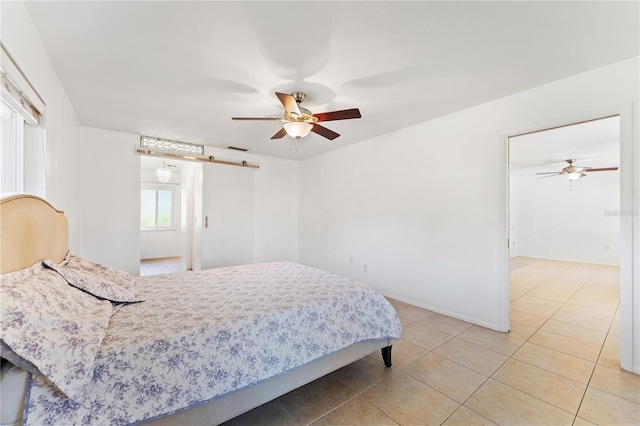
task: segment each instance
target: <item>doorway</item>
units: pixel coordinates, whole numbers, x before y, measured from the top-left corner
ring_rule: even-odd
[[[193,177],[193,166],[190,162],[142,155],[140,175],[141,199],[140,228],[140,275],[147,275],[192,270],[192,247],[193,221],[188,219],[193,216],[193,194],[194,190]],[[169,170],[170,174],[169,180],[162,183],[157,175],[157,170],[164,166]]]
[[[620,348],[621,320],[619,305],[621,285],[631,286],[631,282],[620,282],[620,264],[632,261],[625,258],[625,249],[621,245],[621,185],[620,164],[620,115],[615,115],[518,134],[508,138],[509,184],[509,274],[511,321],[519,324],[526,323],[548,333],[600,345],[603,354],[625,358],[624,352],[617,352]],[[632,342],[627,342],[626,350],[632,355]]]

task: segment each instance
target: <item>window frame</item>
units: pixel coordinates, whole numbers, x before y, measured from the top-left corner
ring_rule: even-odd
[[[175,204],[176,193],[175,188],[169,184],[155,184],[143,183],[141,186],[140,196],[141,210],[140,216],[142,213],[142,190],[151,190],[155,191],[155,226],[151,227],[143,227],[140,223],[140,232],[147,232],[176,231],[176,202]],[[171,194],[171,225],[166,227],[157,226],[158,220],[158,191],[162,191],[169,191]]]

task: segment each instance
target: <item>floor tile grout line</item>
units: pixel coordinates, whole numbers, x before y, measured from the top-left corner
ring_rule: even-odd
[[[610,332],[613,321],[615,317],[615,312],[613,317],[610,322],[609,327],[605,335],[605,339],[604,340],[600,346],[600,350],[599,351],[598,356],[593,364],[593,367],[590,375],[579,403],[575,413],[573,422],[574,424],[576,419],[578,416],[579,411],[580,413],[580,409],[584,401],[584,399],[588,390],[591,385],[591,381],[598,365],[598,361],[602,353],[605,344]],[[562,304],[543,324],[536,330],[536,333],[541,330],[544,325],[556,315],[559,311],[563,307],[568,304],[569,301],[594,277],[597,273],[597,271],[596,270],[589,278],[585,280],[581,286],[573,292],[571,296],[564,302]],[[526,293],[523,296],[538,288],[544,284],[542,282],[540,285]],[[535,333],[527,339],[527,343],[528,342]],[[619,308],[619,300],[618,302],[618,306],[616,309],[616,313]],[[554,350],[555,349],[547,348],[546,349]],[[557,351],[556,352],[562,353],[564,352]],[[532,343],[530,344],[536,344],[534,343],[530,342]],[[544,369],[544,370],[549,371],[549,370]],[[569,324],[571,323],[567,323],[565,324]],[[577,339],[575,340],[579,340],[581,339]],[[600,269],[599,267],[598,270]],[[549,280],[545,281],[546,282]],[[587,327],[582,327],[585,328]],[[568,336],[563,336],[566,337]],[[553,373],[556,374],[558,373]]]
[[[597,271],[592,272],[589,277],[590,278],[586,278],[579,287],[577,287],[565,301],[561,303],[557,309],[549,316],[545,320],[542,324],[535,328],[535,332],[530,335],[507,359],[503,364],[499,367],[479,386],[476,389],[461,405],[464,406],[465,403],[490,379],[494,380],[504,385],[512,388],[518,390],[518,389],[512,387],[495,379],[494,376],[504,365],[507,362],[511,359],[518,360],[517,358],[513,358],[513,355],[519,351],[525,343],[529,343],[538,346],[540,346],[530,341],[533,336],[544,327],[544,325],[556,315],[563,307],[567,305],[570,300],[584,288],[587,284],[597,273]],[[598,361],[610,332],[613,323],[615,318],[615,313],[614,317],[610,320],[609,327],[605,335],[605,339],[602,344],[598,345],[600,348],[598,356],[593,363],[593,367],[589,378],[588,383],[585,384],[574,380],[561,374],[555,373],[544,368],[537,366],[533,367],[539,368],[557,376],[570,380],[585,386],[585,390],[576,409],[575,413],[570,412],[563,408],[556,405],[542,400],[526,392],[520,391],[527,395],[539,400],[545,403],[553,406],[568,413],[574,417],[572,423],[575,423],[576,419],[577,419],[580,408],[581,407],[586,393],[590,386],[591,380],[596,369],[598,365]],[[536,286],[519,297],[511,301],[512,304],[515,301],[537,289],[554,277],[566,271],[566,270],[557,273]],[[567,355],[572,356],[576,358],[583,359],[571,354],[566,354],[563,352],[558,351],[554,349],[542,346],[546,349],[550,350]],[[423,357],[434,351],[439,347],[447,343],[445,342],[436,348],[432,350],[418,359]],[[464,333],[464,331],[458,334],[453,338],[457,338],[466,342],[467,341],[459,338],[460,334]],[[465,408],[469,409],[484,418],[481,414],[476,412],[465,406]],[[565,321],[556,320],[567,324],[574,325],[574,324],[563,322]],[[574,337],[569,337],[576,340],[583,341]],[[568,337],[551,332],[550,333],[556,334],[563,337]],[[457,364],[454,360],[449,360]],[[527,326],[526,323],[522,325]],[[599,329],[594,331],[600,331]],[[588,360],[584,361],[592,362]],[[584,342],[587,343],[592,343],[590,342]],[[582,328],[587,328],[586,326]],[[447,341],[448,343],[451,339]],[[467,342],[472,344],[472,342]],[[414,360],[411,364],[415,362]],[[465,366],[463,367],[470,368]]]
[[[292,418],[293,418],[298,426],[302,426],[301,422],[296,418],[282,401],[280,397],[278,397],[271,401],[277,400],[280,404],[291,417]]]
[[[573,423],[574,423],[578,413],[584,397],[584,393],[579,403],[575,413],[573,413],[539,398],[524,391],[520,390],[493,378],[496,373],[510,360],[513,359],[521,362],[525,362],[512,357],[527,343],[536,344],[529,341],[566,303],[566,300],[557,308],[551,316],[550,316],[526,339],[523,342],[487,379],[466,399],[463,405],[490,379],[498,382],[515,390],[519,391],[544,403],[548,404],[564,411],[574,416]],[[537,289],[554,277],[560,273],[558,273],[544,281],[534,288],[524,294],[510,303],[510,309],[512,303],[524,296]],[[564,378],[575,381],[567,377],[537,366],[533,365],[535,367]],[[587,282],[586,280],[579,288],[575,290],[567,300],[574,296]],[[597,361],[596,359],[591,375],[593,375]],[[588,382],[585,386],[585,394],[589,386]],[[545,349],[553,350],[550,347]],[[563,352],[555,351],[561,353]]]
[[[464,405],[484,384],[488,382],[497,371],[510,359],[512,358],[509,355],[506,360],[497,367],[495,371],[491,375],[487,376],[483,373],[477,371],[456,361],[443,356],[436,353],[436,355],[441,356],[449,361],[486,377],[486,379],[466,398],[464,402],[460,403],[449,396],[443,393],[426,383],[402,369],[401,370],[406,374],[433,390],[450,399],[459,404],[459,406],[445,421],[452,415],[462,406],[479,415],[484,418],[486,418],[482,414],[478,413],[474,410]],[[443,346],[447,343],[454,339],[458,339],[464,342],[495,353],[499,355],[506,356],[506,355],[500,353],[465,340],[458,338],[460,334],[464,333],[464,331],[448,340],[422,356],[408,364],[405,368],[423,358],[431,353],[435,353],[435,350]]]
[[[578,405],[578,408],[576,413],[576,417],[579,412],[582,405],[587,392],[591,386],[591,381],[598,365],[598,360],[599,360],[610,331],[612,322],[611,322],[608,330],[599,352],[595,364],[594,362],[594,367],[589,377],[587,385]],[[619,302],[618,305],[619,307]]]
[[[397,423],[394,419],[390,417],[387,413],[370,401],[363,396],[365,392],[374,387],[396,374],[397,373],[393,372],[388,375],[368,386],[364,389],[331,409],[312,421],[306,424],[305,426],[308,426],[322,418],[328,415],[349,402],[362,395],[366,402],[370,404],[383,413],[387,417],[396,423]],[[344,383],[343,381],[336,377],[337,381]],[[332,372],[328,374],[333,374]],[[399,370],[403,372],[405,371]]]

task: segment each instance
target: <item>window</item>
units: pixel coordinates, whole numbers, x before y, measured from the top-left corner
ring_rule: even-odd
[[[145,185],[141,189],[141,205],[140,226],[142,231],[165,230],[171,230],[175,229],[174,222],[174,189],[170,187]]]
[[[4,47],[0,41],[1,54],[0,59],[0,78],[2,85],[0,106],[1,110],[0,121],[0,189],[1,193],[20,192],[33,194],[44,198],[46,189],[45,162],[44,114],[46,105]]]
[[[23,192],[23,174],[22,170],[23,160],[23,129],[24,121],[21,115],[19,114],[3,100],[0,101],[1,113],[1,138],[0,155],[2,167],[1,184],[1,193]]]

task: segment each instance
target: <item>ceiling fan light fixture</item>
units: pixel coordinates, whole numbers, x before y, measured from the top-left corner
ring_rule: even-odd
[[[569,180],[573,181],[578,179],[587,175],[586,173],[579,171],[576,171],[569,173],[567,176]]]
[[[288,135],[294,138],[299,139],[307,136],[310,132],[313,127],[313,125],[309,123],[303,122],[289,122],[284,124],[284,128]]]

